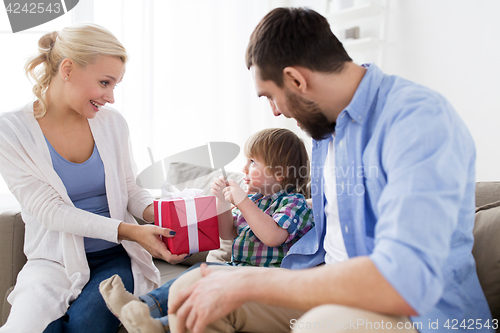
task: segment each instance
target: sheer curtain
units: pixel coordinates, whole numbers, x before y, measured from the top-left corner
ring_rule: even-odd
[[[213,0],[167,1],[155,0],[139,3],[135,1],[106,0],[94,3],[95,22],[111,28],[124,44],[131,55],[124,80],[120,85],[120,103],[116,105],[128,120],[132,135],[133,147],[138,168],[142,170],[150,164],[147,147],[151,147],[155,160],[204,144],[209,141],[230,141],[242,146],[250,134],[265,127],[286,127],[299,131],[294,121],[273,117],[266,100],[257,98],[250,73],[245,66],[244,57],[249,36],[261,18],[273,7],[287,5],[287,1],[254,1]],[[228,166],[229,170],[241,170],[243,158],[241,153],[238,160]],[[110,13],[122,19],[108,24]]]
[[[33,95],[31,91],[32,85],[23,73],[24,64],[28,57],[37,51],[37,44],[40,37],[47,32],[59,29],[72,23],[72,18],[70,14],[60,16],[59,18],[34,28],[14,34],[12,33],[7,13],[0,4],[0,43],[1,47],[0,58],[0,98],[1,102],[0,112],[6,112],[22,106],[33,100]],[[0,177],[0,213],[7,210],[19,210],[18,202],[10,192],[2,177]]]
[[[310,147],[310,140],[296,125],[296,121],[282,117],[274,117],[266,100],[257,98],[250,72],[245,67],[244,56],[250,34],[263,16],[274,7],[291,5],[296,6],[309,6],[321,12],[326,8],[326,0],[293,1],[281,0],[180,0],[109,0],[103,1],[81,0],[71,12],[26,34],[0,34],[0,39],[10,40],[16,54],[0,55],[2,73],[9,73],[17,84],[15,89],[3,76],[2,99],[11,101],[0,112],[7,111],[32,100],[29,81],[22,75],[22,64],[25,58],[36,51],[37,40],[45,32],[60,29],[72,23],[88,21],[102,25],[114,33],[125,46],[130,56],[124,79],[115,90],[115,102],[112,106],[120,111],[128,121],[136,163],[139,171],[145,169],[151,163],[148,147],[152,150],[155,161],[176,153],[205,144],[210,141],[226,141],[236,143],[242,148],[246,140],[252,133],[267,127],[286,127],[299,134]],[[245,158],[242,153],[225,169],[240,172]],[[0,199],[8,197],[8,189],[1,179],[0,190]],[[0,211],[12,206],[12,199],[8,205],[0,203]],[[17,93],[16,98],[7,98],[7,93]],[[0,29],[7,25],[2,21]]]

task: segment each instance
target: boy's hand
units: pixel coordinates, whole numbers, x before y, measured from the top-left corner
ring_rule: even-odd
[[[232,180],[228,180],[228,186],[225,187],[222,191],[224,195],[225,199],[225,201],[231,202],[233,205],[238,206],[241,202],[247,198],[247,194],[239,185],[236,181]]]
[[[224,197],[223,190],[226,186],[226,181],[223,176],[218,177],[220,178],[215,178],[211,184],[211,193],[215,195],[220,201],[225,202],[226,202],[225,195]]]

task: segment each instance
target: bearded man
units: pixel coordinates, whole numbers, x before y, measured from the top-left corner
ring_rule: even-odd
[[[353,62],[332,32],[326,19],[313,10],[298,8],[277,8],[264,17],[251,36],[246,55],[247,66],[253,75],[258,95],[268,98],[275,115],[295,118],[299,126],[313,137],[311,188],[315,227],[291,248],[280,269],[240,268],[219,269],[205,266],[182,277],[172,287],[170,300],[171,330],[183,333],[187,327],[193,332],[271,332],[336,330],[433,332],[446,330],[455,322],[491,322],[491,315],[477,277],[472,253],[475,200],[475,147],[467,128],[449,102],[436,92],[399,77],[386,75],[374,64],[359,66]],[[465,329],[456,325],[457,331]]]

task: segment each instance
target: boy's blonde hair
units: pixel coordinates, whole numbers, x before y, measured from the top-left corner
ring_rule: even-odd
[[[38,46],[39,53],[28,60],[25,66],[25,73],[30,76],[35,80],[35,84],[32,90],[39,102],[39,107],[35,114],[36,119],[44,116],[48,107],[44,95],[52,79],[59,70],[59,66],[64,59],[68,58],[75,62],[75,64],[83,68],[95,62],[98,56],[112,56],[122,60],[123,64],[127,62],[128,56],[124,47],[112,33],[99,25],[87,23],[70,26],[65,28],[60,31],[56,31],[46,34],[39,39]]]
[[[288,129],[278,128],[271,128],[262,130],[254,134],[246,142],[244,150],[245,155],[249,158],[258,158],[264,162],[276,178],[282,177],[280,184],[282,188],[286,189],[294,187],[296,192],[303,194],[305,197],[309,197],[309,192],[307,188],[310,177],[309,157],[303,141],[294,133]]]

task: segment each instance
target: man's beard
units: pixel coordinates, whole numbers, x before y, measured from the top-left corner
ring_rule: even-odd
[[[315,102],[307,100],[293,93],[289,90],[285,88],[286,105],[292,117],[299,123],[299,127],[311,136],[314,140],[322,140],[330,136],[335,130],[335,122],[330,123],[319,106]]]

